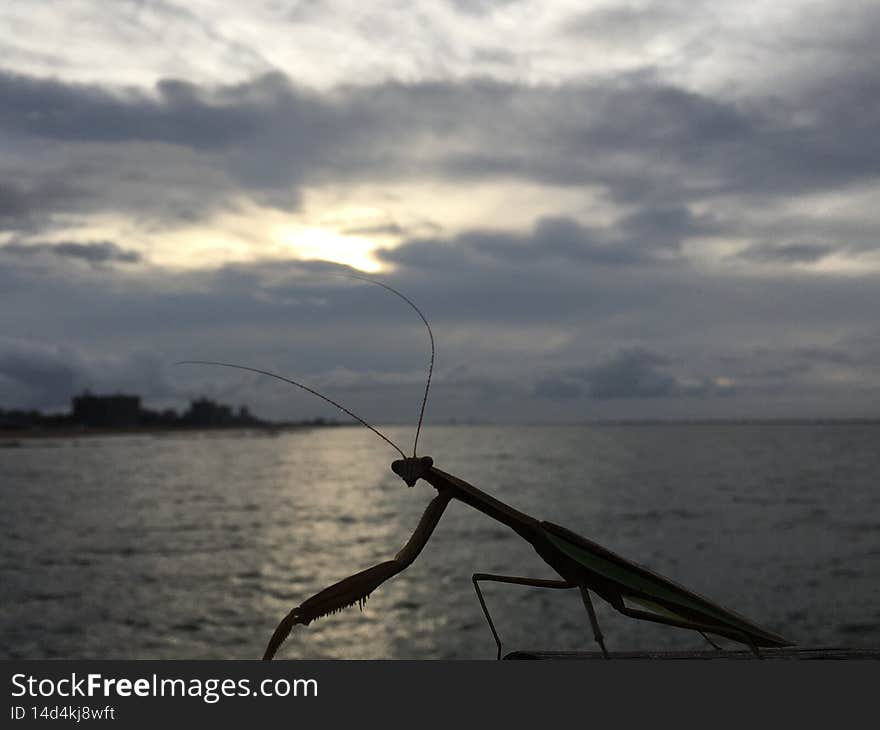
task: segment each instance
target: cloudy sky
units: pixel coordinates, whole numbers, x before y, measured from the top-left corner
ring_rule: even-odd
[[[338,271],[366,271],[415,298],[434,326],[439,351],[429,421],[567,421],[597,418],[854,417],[880,416],[880,23],[879,4],[822,0],[642,2],[493,0],[412,1],[262,0],[239,4],[210,0],[3,0],[0,14],[0,407],[63,409],[78,390],[138,392],[152,405],[179,405],[200,394],[249,405],[270,417],[331,415],[321,404],[278,383],[235,371],[172,365],[183,358],[218,359],[274,370],[325,391],[373,421],[407,423],[416,416],[428,356],[426,335],[414,313],[384,290],[338,277]]]

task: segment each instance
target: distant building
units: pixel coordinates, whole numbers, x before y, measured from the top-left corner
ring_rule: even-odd
[[[187,425],[196,426],[217,426],[230,425],[235,421],[231,407],[217,403],[206,398],[201,398],[191,401],[189,408],[183,415],[182,419]]]
[[[22,410],[14,410],[8,411],[0,410],[0,429],[34,428],[39,426],[47,418],[37,410],[24,411]]]
[[[97,396],[87,392],[72,399],[72,421],[77,424],[92,427],[127,427],[140,425],[141,399],[137,396],[119,394],[106,396]]]
[[[235,408],[204,398],[193,400],[186,411],[180,416],[175,409],[153,410],[142,407],[140,396],[123,394],[107,395],[95,395],[87,391],[71,399],[71,413],[44,414],[36,410],[0,410],[0,430],[39,429],[81,427],[103,429],[116,429],[139,428],[143,429],[212,428],[269,428],[275,424],[261,420],[252,414],[245,404]]]
[[[141,409],[139,417],[140,425],[149,428],[166,428],[179,426],[181,422],[178,413],[173,408],[168,408],[161,411],[148,409]]]

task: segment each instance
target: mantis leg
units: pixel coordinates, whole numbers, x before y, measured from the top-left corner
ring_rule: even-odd
[[[646,611],[628,608],[624,603],[622,597],[618,596],[618,600],[613,604],[615,609],[624,615],[641,620],[695,630],[701,633],[708,632],[719,633],[719,627],[715,626],[682,620],[671,619]],[[746,633],[725,627],[723,635],[738,641],[748,646],[757,659],[764,659],[754,641]]]
[[[594,608],[588,590],[585,586],[581,585],[580,588],[585,607],[588,613],[596,642],[598,643],[605,659],[610,658],[605,646],[603,636],[599,627]]]
[[[704,631],[701,630],[697,632],[715,649],[719,651],[723,651],[723,648],[714,642]]]
[[[405,569],[414,561],[426,544],[452,496],[445,492],[439,494],[429,504],[410,539],[394,558],[350,576],[319,592],[295,608],[282,619],[269,641],[262,659],[270,661],[295,625],[306,625],[319,618],[356,604],[362,607],[370,593],[384,582]]]
[[[497,659],[501,660],[502,646],[501,641],[492,620],[479,585],[480,580],[555,589],[567,589],[576,587],[577,585],[568,581],[556,580],[538,579],[480,573],[474,573],[472,579],[476,593],[496,643],[497,649]]]

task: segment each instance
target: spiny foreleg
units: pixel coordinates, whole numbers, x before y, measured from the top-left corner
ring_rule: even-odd
[[[410,565],[421,551],[432,533],[451,497],[445,493],[440,493],[429,504],[409,541],[393,559],[374,566],[342,580],[319,592],[294,609],[281,621],[270,639],[263,656],[264,660],[272,659],[279,647],[288,636],[295,625],[306,625],[319,618],[357,604],[362,608],[370,593],[383,583]]]
[[[307,625],[318,618],[337,612],[356,604],[362,607],[373,590],[406,567],[400,560],[390,560],[362,571],[319,592],[294,609],[279,623],[268,644],[263,657],[264,661],[271,659],[296,624]]]

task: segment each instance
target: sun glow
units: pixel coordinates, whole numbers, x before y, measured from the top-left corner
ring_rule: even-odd
[[[344,235],[327,229],[315,227],[302,227],[282,233],[279,238],[282,243],[290,247],[297,257],[304,260],[322,260],[351,266],[363,271],[373,273],[381,270],[382,266],[373,258],[372,253],[377,247],[376,242],[363,236]]]
[[[358,223],[349,214],[336,216],[338,220],[297,220],[292,216],[270,209],[247,208],[215,216],[210,221],[156,231],[145,230],[118,216],[93,216],[87,222],[75,221],[55,229],[58,239],[88,243],[92,241],[122,241],[125,249],[140,253],[150,264],[178,269],[195,269],[232,263],[282,259],[323,260],[350,266],[369,273],[380,272],[384,267],[373,255],[377,248],[394,244],[394,237],[379,231],[368,235],[345,231]]]

